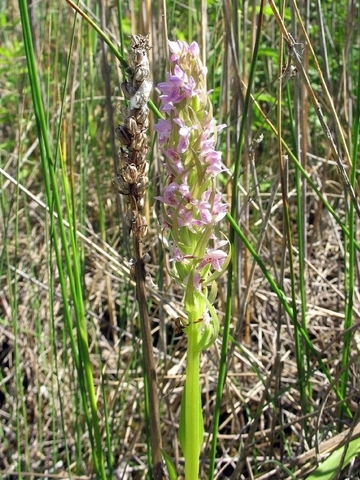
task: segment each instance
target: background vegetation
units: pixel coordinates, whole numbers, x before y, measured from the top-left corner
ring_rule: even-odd
[[[234,263],[219,285],[218,315],[223,322],[222,336],[202,358],[203,405],[207,435],[202,458],[202,478],[262,479],[307,478],[330,451],[338,455],[316,478],[359,478],[358,442],[359,362],[359,301],[357,147],[359,135],[359,6],[354,0],[277,3],[278,18],[273,3],[224,1],[156,2],[146,1],[112,2],[102,0],[82,3],[80,7],[120,49],[129,49],[129,34],[150,32],[152,76],[155,85],[165,77],[167,55],[166,38],[198,41],[204,54],[217,122],[229,125],[219,136],[219,147],[232,174],[219,185],[233,207],[222,227],[233,243]],[[149,463],[140,330],[133,282],[130,275],[131,252],[123,202],[113,184],[119,146],[114,135],[123,104],[119,62],[99,36],[66,2],[40,1],[28,5],[31,29],[24,30],[25,1],[0,4],[0,476],[5,480],[21,478],[146,478]],[[163,445],[181,473],[182,463],[177,434],[185,361],[184,339],[175,324],[182,311],[182,299],[166,272],[167,257],[160,244],[162,219],[155,198],[164,176],[153,129],[154,115],[148,136],[151,147],[151,180],[147,208],[149,231],[144,248],[150,253],[147,282],[155,352],[158,366]],[[224,389],[218,387],[219,366],[228,368]],[[30,68],[29,39],[34,45],[34,69]],[[217,441],[213,440],[214,417],[219,423]],[[289,50],[289,31],[295,41]],[[152,101],[159,102],[155,88]]]

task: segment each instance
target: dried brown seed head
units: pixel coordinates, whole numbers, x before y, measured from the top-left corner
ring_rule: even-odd
[[[128,106],[122,109],[123,123],[117,127],[116,132],[123,146],[119,151],[120,161],[120,173],[116,181],[119,192],[125,195],[128,203],[128,211],[126,215],[126,221],[135,239],[140,241],[146,234],[147,228],[145,218],[141,216],[139,212],[143,211],[145,204],[144,196],[149,183],[148,173],[150,164],[146,161],[149,151],[146,132],[149,126],[149,111],[147,104],[153,84],[148,80],[150,71],[149,59],[147,53],[150,48],[148,36],[132,35],[131,40],[132,50],[130,56],[130,65],[126,70],[126,80],[120,85],[124,95],[129,101]]]

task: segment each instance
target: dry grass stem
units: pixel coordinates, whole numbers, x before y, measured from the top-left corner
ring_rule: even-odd
[[[147,159],[149,151],[146,132],[149,125],[149,110],[147,104],[152,84],[149,80],[150,70],[148,55],[149,45],[148,36],[131,35],[131,44],[130,65],[126,72],[127,78],[121,85],[124,94],[130,105],[123,109],[124,123],[115,129],[122,145],[119,153],[120,161],[120,171],[117,177],[117,184],[120,192],[127,201],[128,208],[126,214],[129,230],[133,236],[134,252],[134,262],[133,269],[136,286],[136,295],[139,306],[139,315],[141,324],[144,358],[144,364],[149,400],[149,429],[153,467],[153,480],[161,480],[165,478],[164,474],[161,450],[162,446],[159,411],[159,403],[156,364],[153,352],[153,341],[148,311],[145,281],[146,275],[144,257],[142,251],[142,242],[147,233],[148,229],[145,216],[141,215],[145,205],[145,196],[149,182],[148,174],[149,164]]]

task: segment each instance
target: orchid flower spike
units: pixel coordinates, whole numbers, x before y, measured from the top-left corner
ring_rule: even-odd
[[[170,231],[172,260],[175,268],[173,275],[185,287],[185,310],[188,315],[190,325],[197,325],[203,334],[198,347],[204,349],[215,340],[218,330],[218,323],[215,311],[212,305],[215,290],[214,281],[225,270],[230,258],[229,244],[224,235],[220,240],[216,235],[217,225],[227,212],[228,206],[216,188],[216,177],[227,170],[221,159],[221,153],[216,150],[217,133],[226,125],[217,126],[212,115],[212,107],[206,87],[206,77],[207,71],[200,59],[198,43],[194,42],[189,45],[183,41],[169,41],[171,67],[166,76],[166,81],[157,85],[161,92],[161,111],[166,115],[156,126],[160,148],[165,158],[165,168],[168,175],[168,181],[161,195],[157,198],[163,205],[165,228]]]

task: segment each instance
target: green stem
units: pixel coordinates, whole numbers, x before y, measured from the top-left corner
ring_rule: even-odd
[[[201,404],[201,395],[199,370],[200,366],[200,353],[198,348],[200,337],[200,332],[197,324],[192,320],[187,330],[188,338],[187,363],[186,371],[185,400],[185,433],[186,439],[184,451],[185,461],[185,480],[197,480],[199,477],[199,458],[203,437],[203,422]]]

